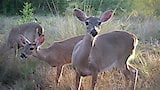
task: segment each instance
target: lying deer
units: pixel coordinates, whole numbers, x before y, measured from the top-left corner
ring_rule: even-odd
[[[75,47],[74,48],[72,56],[72,65],[76,72],[76,83],[75,87],[76,89],[77,90],[81,89],[81,84],[80,79],[81,81],[81,76],[86,76],[91,75],[92,77],[92,84],[91,89],[94,90],[96,82],[97,82],[97,76],[99,72],[107,71],[108,70],[114,67],[118,68],[121,70],[124,75],[126,79],[126,87],[128,83],[128,79],[132,81],[132,89],[135,89],[136,82],[134,83],[134,79],[135,81],[137,80],[137,76],[134,78],[135,72],[132,72],[134,68],[136,71],[136,75],[138,74],[137,70],[133,67],[127,63],[127,60],[131,59],[132,56],[132,59],[135,53],[135,50],[138,43],[136,36],[128,32],[122,31],[115,31],[104,34],[98,36],[98,34],[100,30],[100,25],[105,22],[109,19],[111,18],[113,11],[108,11],[104,12],[100,18],[96,17],[87,17],[81,10],[77,9],[75,9],[74,12],[75,15],[80,21],[85,22],[87,30],[87,33],[81,41],[77,43]],[[133,69],[132,70],[130,69],[129,68],[129,67]]]
[[[2,50],[0,51],[5,52],[13,48],[15,52],[15,56],[16,54],[16,50],[24,46],[22,45],[21,45],[19,36],[20,34],[24,36],[31,42],[33,42],[38,39],[40,35],[42,35],[44,31],[43,31],[42,27],[38,24],[33,22],[29,23],[22,24],[16,27],[12,28],[12,30],[10,31],[6,45],[5,45],[2,47],[1,48]]]
[[[29,40],[28,39],[21,35],[22,44],[24,40],[25,41],[28,43],[27,45],[23,44],[25,47],[24,46],[24,50],[21,54],[21,57],[24,58],[29,56],[33,56],[39,58],[39,59],[44,61],[53,67],[57,67],[56,84],[58,83],[59,77],[60,77],[63,65],[66,64],[71,63],[71,57],[73,49],[77,42],[79,42],[81,39],[82,41],[83,35],[81,36],[79,36],[68,39],[62,41],[54,42],[50,47],[42,49],[38,49],[36,45],[41,45],[44,41],[44,37],[43,35],[37,40],[35,44],[33,43],[30,44]]]

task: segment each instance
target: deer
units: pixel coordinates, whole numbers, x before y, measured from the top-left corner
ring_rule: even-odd
[[[37,46],[38,44],[38,46],[43,44],[44,40],[44,36],[42,34],[39,38],[36,42],[37,43],[30,43],[29,40],[22,35],[20,36],[22,41],[20,42],[23,43],[24,47],[24,49],[21,53],[21,58],[25,58],[33,56],[34,57],[38,58],[38,59],[43,61],[47,63],[51,66],[53,67],[57,67],[56,80],[56,85],[60,82],[59,79],[61,75],[63,70],[63,66],[66,64],[70,64],[71,62],[71,58],[73,49],[77,42],[78,42],[82,39],[84,35],[82,35],[70,38],[60,41],[55,41],[53,44],[46,48],[41,48],[43,49],[37,48],[36,44]],[[24,44],[27,44],[22,42],[24,41],[28,43],[27,45]]]
[[[74,14],[78,19],[79,20],[85,24],[86,28],[86,33],[82,40],[77,43],[73,49],[71,62],[73,67],[76,74],[75,78],[76,78],[75,86],[75,90],[80,90],[82,89],[81,85],[81,81],[82,77],[88,76],[92,76],[91,90],[94,90],[97,82],[97,77],[100,72],[108,71],[113,68],[118,68],[124,75],[126,83],[125,82],[126,88],[129,84],[129,81],[131,81],[131,85],[128,90],[135,90],[137,80],[138,70],[130,64],[128,62],[129,60],[134,59],[135,51],[138,41],[137,37],[133,34],[129,32],[125,31],[117,30],[99,35],[101,25],[112,17],[114,11],[110,10],[106,11],[99,17],[95,17],[95,16],[88,17],[82,10],[78,9],[74,9]]]
[[[29,41],[33,43],[34,42],[40,37],[38,36],[41,36],[44,32],[44,30],[38,23],[32,22],[28,23],[25,23],[12,28],[10,32],[9,31],[9,35],[8,38],[6,42],[1,48],[1,52],[5,52],[11,49],[14,49],[14,53],[15,57],[17,54],[17,50],[23,47],[24,47],[20,41],[20,37],[18,36],[22,35],[26,37]]]

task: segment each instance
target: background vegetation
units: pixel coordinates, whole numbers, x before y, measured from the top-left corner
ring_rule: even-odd
[[[90,15],[95,15],[99,16],[103,11],[111,9],[116,10],[114,15],[111,20],[104,24],[102,26],[101,34],[111,31],[116,30],[125,30],[129,31],[133,33],[138,36],[139,42],[138,47],[136,51],[136,59],[129,62],[139,70],[139,75],[138,79],[137,90],[159,90],[160,78],[159,76],[160,72],[160,23],[159,19],[160,13],[160,7],[159,9],[160,0],[0,0],[0,47],[5,43],[8,36],[9,31],[15,26],[26,22],[37,21],[40,25],[44,27],[45,31],[45,44],[42,46],[45,48],[51,45],[55,41],[61,40],[75,36],[85,34],[85,26],[81,23],[74,17],[72,12],[73,8],[79,8],[86,12]],[[18,57],[14,58],[13,54],[13,50],[11,50],[0,56],[0,89],[3,90],[66,90],[71,90],[73,87],[73,83],[75,83],[75,75],[74,71],[70,65],[66,65],[64,68],[61,80],[60,81],[60,85],[56,87],[55,80],[55,74],[56,69],[50,66],[44,62],[37,59],[33,57],[26,60],[22,60]],[[99,74],[98,81],[96,85],[96,90],[103,90],[107,88],[107,90],[124,90],[124,77],[118,70],[114,69],[104,74]],[[83,80],[83,86],[84,90],[88,90],[91,83],[91,78],[86,76]]]
[[[143,16],[159,16],[160,14],[159,5],[160,1],[158,0],[120,0],[1,0],[0,3],[0,14],[7,15],[19,15],[21,14],[20,10],[22,10],[24,3],[29,2],[27,3],[31,3],[34,10],[34,13],[37,14],[45,15],[49,13],[56,15],[63,15],[68,14],[64,12],[67,10],[71,10],[74,8],[79,8],[90,13],[97,14],[99,14],[109,9],[116,9],[116,12],[118,16],[121,15],[129,14],[132,12],[139,14]]]

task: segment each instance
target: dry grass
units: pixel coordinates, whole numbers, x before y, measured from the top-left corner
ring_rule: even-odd
[[[56,86],[55,82],[56,68],[52,67],[45,63],[34,58],[31,58],[32,60],[21,61],[19,58],[14,59],[11,51],[4,56],[0,56],[0,89],[9,90],[7,89],[22,90],[40,90],[38,89],[45,90],[69,90],[73,89],[73,86],[75,82],[75,73],[71,66],[69,65],[64,66],[63,72],[60,81],[59,86]],[[102,26],[101,34],[112,30],[123,29],[129,29],[127,30],[136,34],[140,40],[140,44],[138,46],[137,52],[135,60],[131,61],[131,64],[135,66],[139,71],[139,75],[138,79],[137,90],[158,90],[159,88],[160,80],[159,76],[160,70],[159,68],[160,54],[159,42],[160,38],[160,29],[157,27],[160,26],[160,22],[158,20],[152,19],[138,20],[140,19],[131,19],[127,21],[122,19],[113,18],[112,20]],[[45,33],[46,39],[45,43],[43,47],[47,47],[55,41],[60,40],[78,35],[84,34],[85,30],[84,26],[77,20],[74,17],[70,16],[61,17],[59,16],[52,17],[48,16],[42,17],[44,16],[37,16],[37,18],[40,22],[40,23],[45,29]],[[106,72],[102,74],[100,73],[98,77],[98,81],[96,85],[96,90],[124,90],[124,78],[123,74],[118,71],[120,70],[113,69],[113,70]],[[0,37],[1,43],[4,43],[4,39],[6,38],[8,33],[15,24],[17,17],[9,17],[1,16],[0,18],[3,22],[0,22],[0,33],[1,31]],[[91,83],[91,77],[89,76],[83,79],[82,85],[84,90],[89,90]]]

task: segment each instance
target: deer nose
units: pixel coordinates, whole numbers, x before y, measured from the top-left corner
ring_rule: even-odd
[[[27,58],[25,54],[23,53],[21,53],[20,57],[23,58]]]
[[[99,33],[94,29],[92,30],[91,30],[90,34],[94,37]]]

